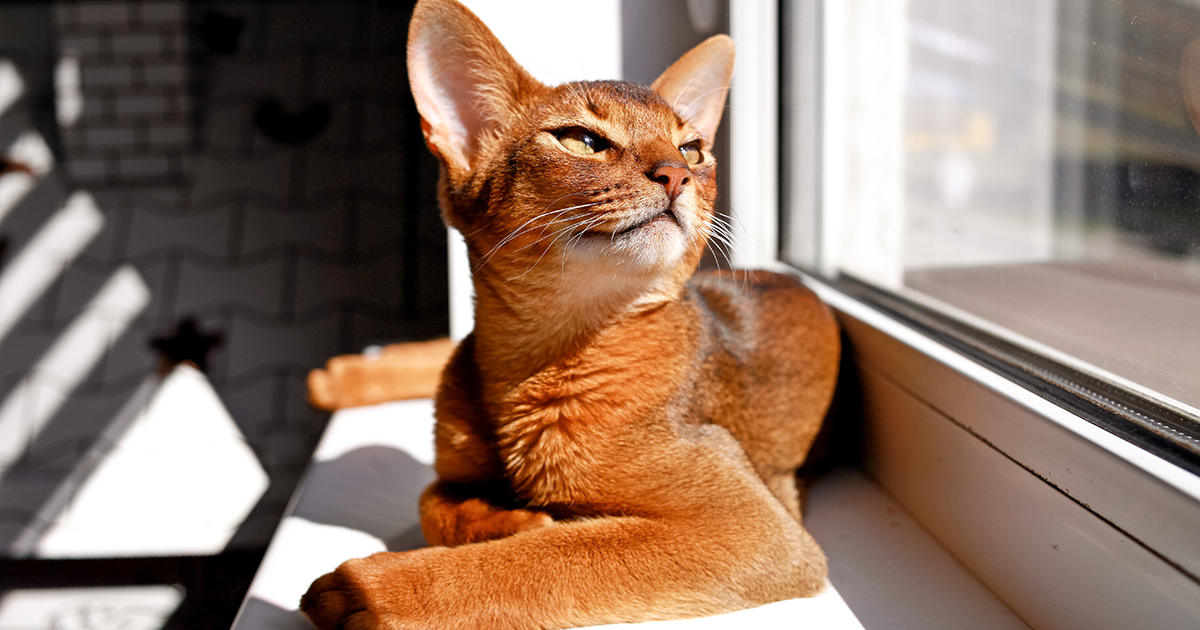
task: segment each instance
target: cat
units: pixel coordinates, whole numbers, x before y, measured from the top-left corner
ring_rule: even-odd
[[[732,72],[734,51],[731,39],[717,34],[688,52],[647,88],[613,80],[544,86],[519,66],[478,18],[455,0],[421,0],[414,10],[408,41],[409,77],[428,147],[442,162],[439,194],[444,220],[466,236],[476,292],[475,330],[454,349],[436,395],[436,481],[421,497],[422,528],[431,548],[352,559],[313,583],[300,606],[317,628],[554,628],[705,616],[818,593],[826,581],[825,555],[802,527],[795,471],[804,460],[832,397],[840,351],[837,325],[830,311],[795,278],[763,272],[695,271],[714,229],[715,165],[711,150]]]

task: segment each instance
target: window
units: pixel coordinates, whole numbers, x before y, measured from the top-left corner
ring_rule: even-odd
[[[1138,393],[1194,421],[1200,421],[1200,335],[1195,334],[1200,316],[1200,6],[1175,0],[1133,1],[1026,2],[1022,4],[912,2],[905,8],[864,16],[847,7],[825,7],[826,24],[841,25],[846,40],[826,39],[824,76],[793,66],[799,80],[822,80],[833,88],[823,101],[823,204],[844,209],[824,214],[822,231],[796,220],[784,235],[784,257],[795,263],[853,275],[999,333],[1082,371]]]
[[[840,311],[862,382],[867,415],[866,468],[892,495],[1032,627],[1194,627],[1200,611],[1198,442],[1200,403],[1200,167],[1200,5],[1180,0],[1076,0],[1011,2],[910,0],[906,3],[802,0],[780,3],[780,259],[809,273],[824,297]]]

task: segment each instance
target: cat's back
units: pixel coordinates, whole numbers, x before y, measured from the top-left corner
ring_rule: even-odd
[[[799,466],[816,434],[835,387],[840,354],[840,331],[832,313],[809,288],[793,277],[765,271],[726,271],[710,270],[697,272],[689,282],[685,300],[700,321],[701,338],[695,359],[697,367],[696,414],[729,429],[741,443],[765,479],[771,470],[787,471]]]
[[[757,348],[764,350],[797,343],[813,352],[823,353],[832,350],[836,355],[837,325],[831,312],[808,287],[792,276],[766,271],[701,270],[696,272],[688,283],[689,295],[712,323],[720,327],[722,335],[745,351]]]

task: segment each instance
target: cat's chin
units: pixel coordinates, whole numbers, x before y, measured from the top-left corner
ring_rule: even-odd
[[[616,271],[656,272],[672,269],[682,261],[688,249],[689,241],[682,226],[673,218],[661,215],[634,228],[618,233],[595,233],[587,235],[571,244],[569,254],[574,259],[588,264],[612,267]]]

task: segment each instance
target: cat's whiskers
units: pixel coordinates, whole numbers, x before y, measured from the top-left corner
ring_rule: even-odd
[[[708,228],[708,233],[714,253],[714,260],[719,268],[719,256],[724,258],[730,270],[734,272],[734,266],[731,259],[734,237],[733,227],[729,221],[719,213],[714,213]]]
[[[556,219],[545,224],[534,225],[526,229],[522,229],[532,222],[547,216],[560,216],[571,209],[571,208],[561,210],[542,214],[537,216],[511,232],[483,256],[473,271],[478,271],[496,255],[502,247],[523,234],[542,228],[544,233],[545,228],[549,225],[564,219]],[[574,217],[569,217],[564,220],[570,220]]]
[[[736,235],[739,230],[747,239],[751,238],[749,232],[730,208],[730,213],[714,213],[714,224],[719,226],[727,252],[726,259],[730,266],[731,271],[737,274],[739,270],[734,267],[731,258],[735,245]],[[743,270],[741,274],[744,287],[748,286],[749,278],[749,273]]]
[[[570,236],[564,245],[561,257],[560,272],[565,277],[565,263],[567,254],[570,249],[594,227],[605,222],[608,218],[606,214],[601,214],[594,218],[581,228],[577,234]]]
[[[597,189],[595,190],[586,190],[562,195],[546,204],[541,213],[525,222],[514,231],[520,230],[531,223],[550,214],[560,214],[566,211],[595,205],[603,202],[597,202],[572,206],[558,210],[547,212],[550,207],[562,200],[570,197],[586,195],[594,195],[603,191]],[[487,228],[486,225],[465,236],[472,236]],[[509,237],[514,236],[511,232]]]
[[[553,247],[554,243],[558,241],[564,233],[568,234],[579,224],[586,222],[589,218],[585,216],[576,223],[556,231],[552,234],[558,234],[554,238],[545,248],[534,263],[524,272],[515,277],[509,278],[504,282],[507,282],[522,278],[534,270],[546,255]],[[538,239],[535,243],[545,238],[543,237]]]
[[[556,223],[572,220],[577,217],[561,218],[564,213],[602,204],[603,200],[569,207],[558,210],[542,213],[530,219],[507,235],[484,255],[476,266],[475,271],[480,269],[495,256],[502,247],[520,236],[541,228],[544,236],[546,228]],[[553,220],[530,226],[530,224],[550,216]],[[594,213],[588,213],[583,216],[589,216]],[[538,243],[535,239],[534,244]]]
[[[581,223],[586,221],[598,215],[595,213],[589,213],[581,216],[575,216],[560,220],[555,222],[569,221],[573,223],[548,234],[550,235],[545,234],[544,229],[542,235],[537,239],[514,252],[519,252],[531,248],[550,236],[560,235],[562,233],[571,231]]]

